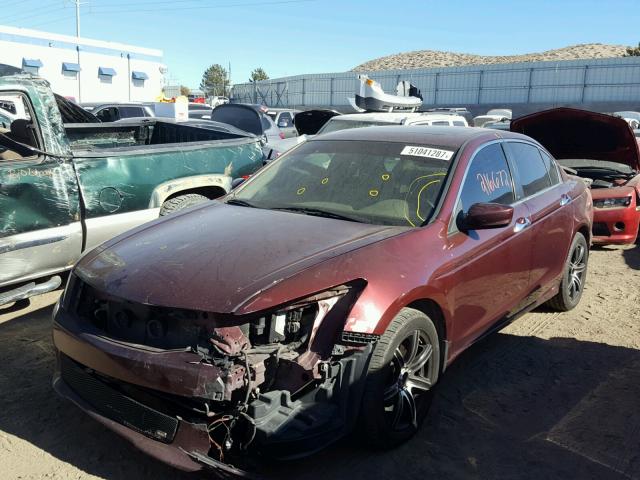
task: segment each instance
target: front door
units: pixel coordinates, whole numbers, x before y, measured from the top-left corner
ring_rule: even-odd
[[[0,131],[0,177],[0,288],[20,281],[44,276],[72,265],[81,253],[82,231],[79,219],[79,196],[73,165],[70,161],[34,155],[27,150],[17,148],[11,141],[18,140],[22,143],[29,142],[32,147],[41,148],[37,135],[30,134],[32,113],[27,113],[26,117],[7,130]]]
[[[452,345],[454,353],[463,349],[489,329],[494,324],[518,311],[529,292],[529,273],[531,262],[531,235],[529,229],[523,227],[530,216],[526,205],[515,202],[515,191],[511,172],[500,143],[496,142],[480,149],[472,159],[461,190],[455,217],[463,216],[474,203],[496,203],[514,206],[513,222],[507,227],[462,232],[453,227],[449,232],[446,254],[455,260],[445,266],[448,289],[447,299],[453,315],[453,330],[451,337],[457,339],[456,344]]]

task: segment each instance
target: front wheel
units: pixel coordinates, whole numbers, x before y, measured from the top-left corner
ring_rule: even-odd
[[[568,311],[576,307],[580,300],[583,293],[587,272],[589,252],[587,241],[583,235],[578,232],[574,238],[565,265],[559,291],[557,295],[550,299],[547,303],[551,308],[560,311]]]
[[[366,440],[372,447],[387,449],[401,444],[415,434],[430,408],[433,387],[437,381],[440,369],[440,350],[437,329],[429,317],[417,310],[405,308],[394,319],[380,339],[373,352],[366,378],[360,420],[360,429]]]
[[[197,205],[204,202],[209,201],[209,198],[200,194],[190,193],[192,194],[186,194],[180,195],[165,201],[160,209],[159,216],[165,216],[174,212]]]

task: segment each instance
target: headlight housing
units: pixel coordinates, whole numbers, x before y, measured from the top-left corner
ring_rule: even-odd
[[[631,196],[626,196],[628,197],[614,198],[594,199],[593,203],[595,208],[611,208],[628,207],[631,203]]]

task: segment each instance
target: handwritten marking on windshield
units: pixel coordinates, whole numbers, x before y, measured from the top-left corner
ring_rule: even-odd
[[[379,193],[379,191],[374,189],[373,189],[369,191],[369,195],[372,197],[377,197]]]
[[[388,181],[390,179],[390,175],[388,174],[383,174],[381,177],[382,180],[384,181]]]
[[[297,195],[302,195],[306,191],[306,187],[302,187],[297,190]]]

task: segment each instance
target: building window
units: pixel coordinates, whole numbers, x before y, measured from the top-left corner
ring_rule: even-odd
[[[149,78],[147,74],[145,72],[139,71],[132,71],[132,82],[135,87],[144,87],[144,82]]]
[[[111,84],[112,82],[113,77],[116,75],[116,71],[112,68],[106,67],[99,67],[98,74],[98,76],[101,82]]]
[[[77,79],[80,68],[79,64],[67,62],[62,62],[62,73],[64,77],[72,79]]]
[[[22,70],[27,73],[35,75],[39,75],[39,68],[43,66],[43,63],[38,59],[31,59],[23,58],[22,65]]]

